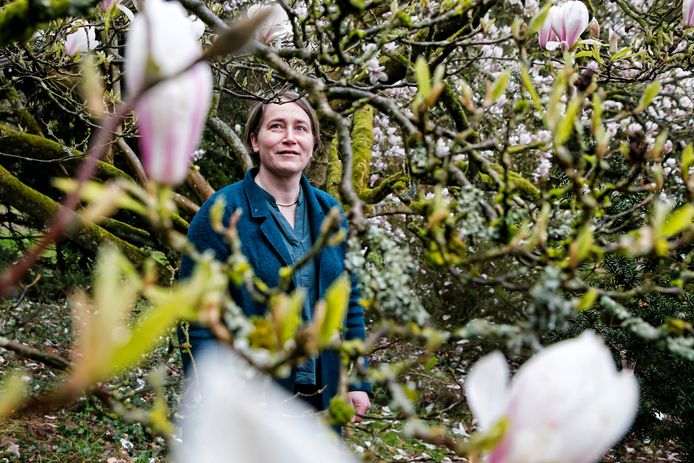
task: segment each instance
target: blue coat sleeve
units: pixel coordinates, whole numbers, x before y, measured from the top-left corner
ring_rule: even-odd
[[[229,248],[221,236],[212,229],[209,217],[210,206],[214,203],[213,197],[204,204],[194,218],[190,225],[187,237],[188,241],[192,243],[199,253],[213,251],[215,259],[223,261],[229,257]],[[191,323],[186,327],[179,325],[177,331],[183,366],[185,374],[189,374],[193,362],[203,350],[215,347],[214,335],[205,327],[197,323]],[[189,256],[183,256],[179,276],[180,281],[192,275],[195,263]]]

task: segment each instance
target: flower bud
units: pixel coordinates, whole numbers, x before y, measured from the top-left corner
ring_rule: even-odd
[[[193,153],[199,142],[210,105],[212,90],[212,74],[207,62],[199,62],[181,74],[177,75],[201,56],[202,51],[195,25],[189,20],[186,12],[179,3],[160,0],[147,0],[144,9],[134,20],[128,33],[125,66],[125,76],[129,91],[134,94],[147,90],[136,102],[135,109],[140,136],[139,143],[145,170],[151,179],[163,184],[174,185],[184,181]],[[149,83],[175,75],[177,76],[146,90]]]
[[[600,35],[600,27],[599,23],[595,17],[591,20],[591,21],[589,25],[589,30],[591,37],[595,39],[599,39]]]
[[[585,4],[580,1],[569,1],[562,5],[558,14],[554,14],[552,18],[552,28],[561,43],[563,49],[568,50],[573,47],[589,24],[589,13]]]
[[[269,9],[269,14],[265,20],[259,25],[256,31],[256,40],[264,44],[269,44],[277,40],[281,40],[292,36],[293,32],[292,27],[286,12],[279,4],[274,3],[269,5],[257,4],[251,6],[248,10],[248,16],[251,17],[266,9]]]

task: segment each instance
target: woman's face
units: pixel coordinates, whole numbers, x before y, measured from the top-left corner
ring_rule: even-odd
[[[281,178],[292,176],[302,172],[309,162],[313,152],[314,142],[311,125],[309,117],[303,109],[295,103],[286,103],[282,104],[271,104],[265,107],[264,114],[257,135],[251,135],[251,141],[252,149],[259,154],[261,169],[265,169],[269,173]]]

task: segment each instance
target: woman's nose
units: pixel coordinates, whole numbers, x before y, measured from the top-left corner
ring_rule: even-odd
[[[288,128],[285,132],[285,134],[283,140],[284,143],[296,143],[295,132],[290,128]]]

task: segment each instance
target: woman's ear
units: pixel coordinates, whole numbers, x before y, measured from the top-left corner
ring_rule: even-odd
[[[258,153],[259,151],[257,140],[257,137],[255,133],[250,134],[251,148],[253,152],[254,153]]]

